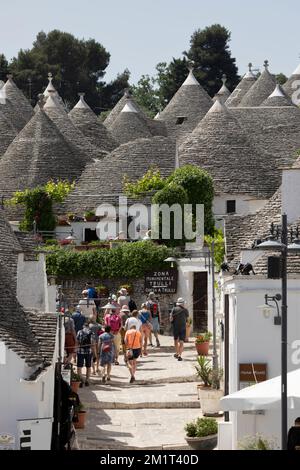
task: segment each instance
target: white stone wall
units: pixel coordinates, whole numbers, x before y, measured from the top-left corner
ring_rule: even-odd
[[[263,207],[267,200],[248,199],[250,198],[245,196],[239,195],[222,194],[214,197],[213,206],[213,212],[216,217],[221,216],[227,215],[226,208],[226,202],[229,200],[236,200],[236,215],[243,215],[254,214],[258,210]]]
[[[287,169],[282,172],[282,212],[287,214],[288,223],[292,223],[296,221],[300,218],[300,206],[299,202],[300,198],[300,168],[295,169]]]
[[[267,363],[267,369],[268,379],[281,375],[281,328],[273,323],[274,312],[268,319],[263,316],[262,311],[258,307],[264,303],[264,294],[274,295],[281,292],[280,280],[265,279],[249,276],[245,278],[236,278],[232,280],[226,280],[224,292],[229,294],[230,325],[229,342],[229,394],[239,390],[239,363]],[[236,441],[246,435],[260,433],[270,437],[276,437],[280,446],[280,418],[278,410],[266,412],[264,416],[252,416],[234,412],[230,413],[230,418],[233,423],[233,438],[234,446],[238,445]],[[300,368],[300,279],[288,279],[288,371]],[[289,412],[289,427],[295,418],[300,415],[300,409]]]
[[[18,420],[24,419],[53,417],[54,376],[54,371],[52,366],[50,367],[33,382],[23,380],[30,375],[33,371],[28,368],[23,360],[12,351],[6,348],[5,353],[5,363],[0,360],[0,434],[4,434],[8,433],[15,436],[16,446],[18,449],[18,428],[17,424]],[[51,439],[49,434],[48,447]]]

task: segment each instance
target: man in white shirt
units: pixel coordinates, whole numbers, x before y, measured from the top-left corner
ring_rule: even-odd
[[[133,325],[134,327],[135,325],[136,331],[140,331],[141,325],[142,327],[142,322],[137,318],[138,316],[138,312],[139,311],[135,310],[132,312],[132,316],[127,319],[125,323],[125,330],[127,331],[131,329]]]
[[[79,303],[81,310],[82,313],[85,317],[90,318],[91,315],[96,315],[96,306],[94,300],[90,298],[88,298],[88,290],[84,290],[83,292],[82,290],[83,299],[80,299]]]

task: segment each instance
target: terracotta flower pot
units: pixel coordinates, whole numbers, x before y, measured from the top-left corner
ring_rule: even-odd
[[[76,422],[74,422],[74,427],[77,429],[83,429],[85,428],[86,412],[87,411],[79,411],[77,417],[78,415],[78,421]]]
[[[200,355],[207,356],[209,351],[209,342],[204,342],[200,343],[195,343],[195,345],[198,355]]]
[[[201,409],[204,416],[218,416],[220,412],[220,400],[224,394],[223,390],[214,389],[209,387],[201,386],[198,389],[200,404]]]
[[[74,393],[78,393],[80,382],[81,381],[72,381],[71,384],[71,388]]]
[[[189,338],[191,333],[191,325],[187,324],[186,327],[186,335],[185,342],[189,342]]]

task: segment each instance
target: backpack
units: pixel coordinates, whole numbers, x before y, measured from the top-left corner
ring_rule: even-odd
[[[148,302],[148,306],[149,306],[152,317],[154,317],[154,318],[158,316],[158,303],[154,302],[150,301],[152,302]]]
[[[121,325],[121,320],[119,315],[114,314],[109,317],[109,324],[113,333],[119,330]]]
[[[91,344],[91,340],[92,332],[88,330],[89,331],[83,330],[82,331],[80,339],[80,346],[85,347],[89,347]]]

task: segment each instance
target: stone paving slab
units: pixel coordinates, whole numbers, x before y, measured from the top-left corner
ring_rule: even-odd
[[[83,430],[77,430],[79,446],[83,449],[163,449],[163,448],[184,449],[188,448],[184,439],[185,434],[184,429],[185,423],[201,416],[201,409],[179,409],[175,410],[165,409],[148,409],[146,410],[89,410],[87,418],[87,427]]]
[[[109,385],[103,384],[94,386],[93,389],[87,387],[79,391],[80,398],[87,408],[92,409],[127,409],[154,408],[199,408],[200,404],[198,399],[197,388],[197,383],[177,383],[165,385],[166,384],[155,384],[143,386],[136,384],[132,384],[125,388],[119,385],[115,385],[113,381]]]

